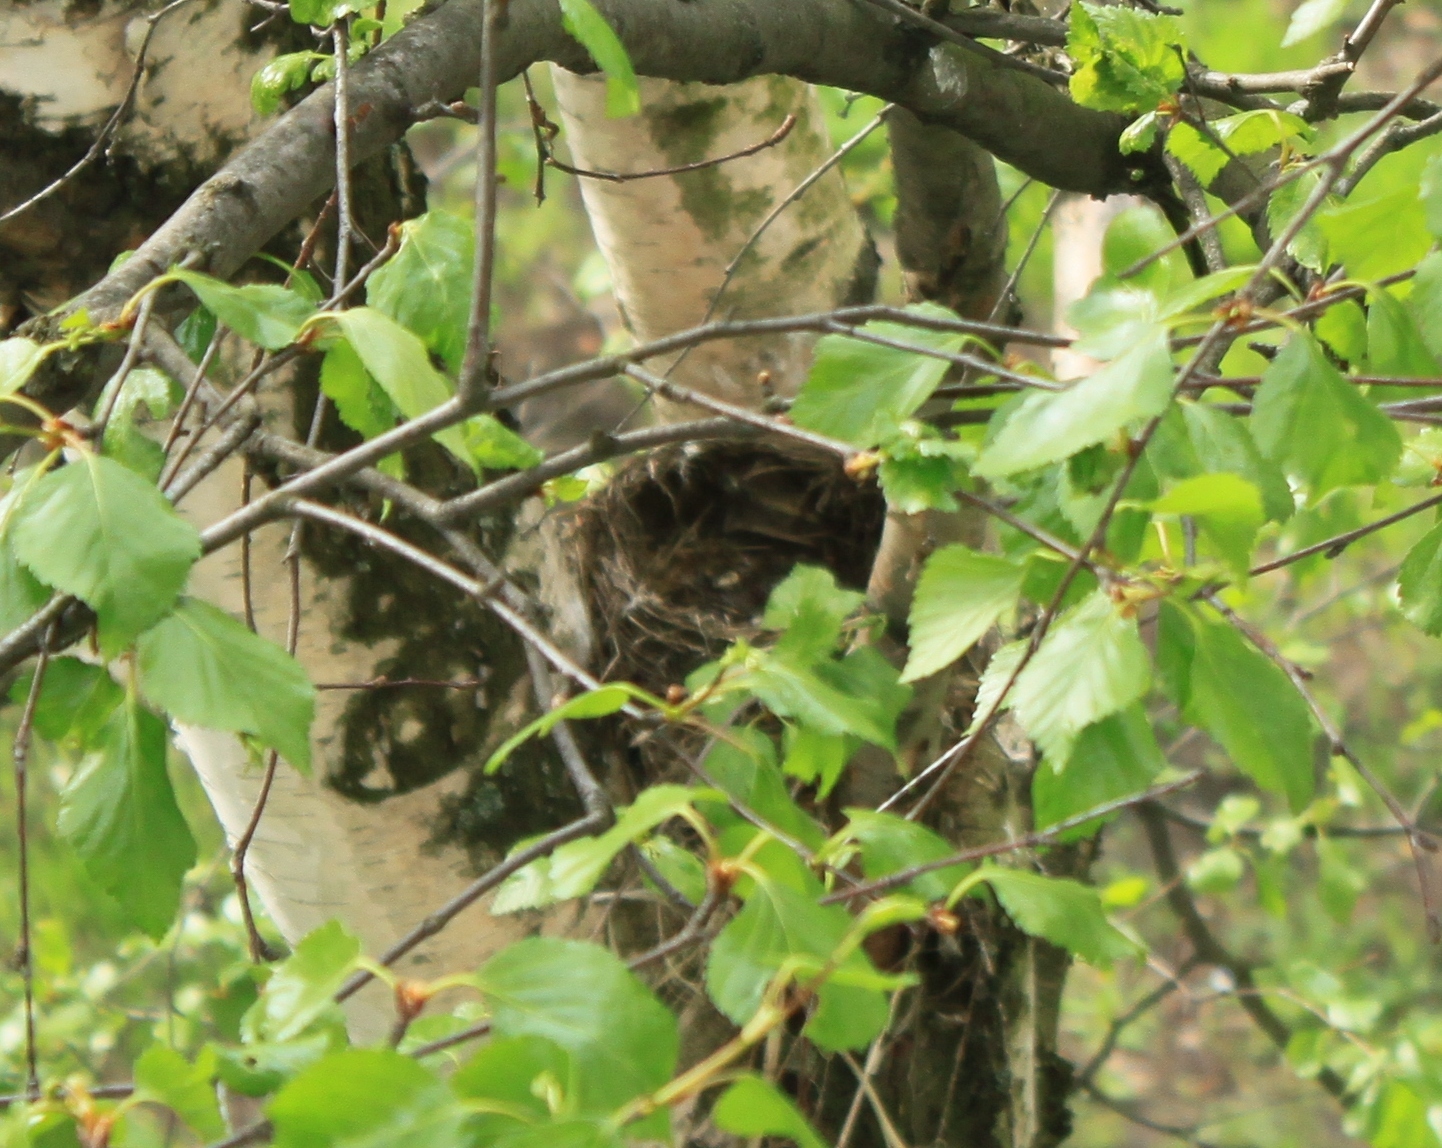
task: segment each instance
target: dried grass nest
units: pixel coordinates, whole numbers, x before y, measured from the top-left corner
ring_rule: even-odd
[[[875,480],[859,481],[845,474],[837,457],[774,443],[753,440],[687,444],[626,461],[604,489],[577,508],[573,536],[604,678],[630,680],[660,693],[739,638],[755,634],[768,594],[799,562],[825,566],[847,587],[864,589],[886,515],[884,499]]]

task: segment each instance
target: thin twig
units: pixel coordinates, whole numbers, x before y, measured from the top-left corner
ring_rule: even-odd
[[[22,714],[14,739],[12,758],[16,805],[15,822],[17,845],[17,877],[20,923],[20,933],[13,960],[23,978],[24,1048],[26,1071],[26,1098],[36,1100],[40,1095],[31,929],[28,820],[28,764],[35,713],[48,666],[55,630],[53,623],[47,639],[42,643]]]
[[[1337,558],[1355,541],[1442,503],[1442,492],[1421,500],[1402,510],[1365,525],[1302,548],[1254,567],[1248,572],[1253,577],[1279,569],[1320,553],[1331,560]]]
[[[579,168],[558,160],[547,147],[544,159],[548,165],[564,173],[579,177],[619,183],[676,175],[702,170],[751,156],[779,144],[790,134],[798,120],[796,113],[789,113],[775,130],[763,140],[722,156],[671,167],[635,172],[619,172]]]
[[[899,0],[865,0],[871,5],[888,12],[906,22],[925,29],[944,41],[957,45],[1002,67],[1017,70],[1041,79],[1051,84],[1063,86],[1069,83],[1070,77],[1065,73],[1051,69],[999,52],[932,18],[919,9],[911,7]]]

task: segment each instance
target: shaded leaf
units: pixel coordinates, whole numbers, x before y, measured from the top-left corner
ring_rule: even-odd
[[[1086,728],[1078,736],[1070,759],[1060,771],[1045,763],[1033,774],[1032,787],[1034,822],[1039,831],[1086,811],[1147,789],[1166,764],[1143,706],[1135,704]],[[1111,817],[1094,819],[1061,835],[1062,842],[1093,835]]]
[[[859,843],[864,876],[869,880],[875,880],[912,867],[940,860],[955,853],[957,849],[933,830],[898,815],[859,808],[846,809],[848,823],[842,832]],[[918,875],[904,887],[928,902],[944,900],[953,887],[973,868],[969,865],[959,864]]]
[[[278,350],[293,342],[303,324],[316,313],[314,305],[294,291],[275,284],[253,284],[234,286],[202,273],[184,270],[172,270],[167,276],[186,284],[220,323],[251,343],[268,350]]]
[[[429,349],[439,355],[451,371],[458,371],[462,365],[470,316],[474,254],[474,230],[471,222],[445,211],[433,210],[400,225],[401,244],[394,257],[371,276],[366,285],[367,302],[421,337]]]
[[[1109,967],[1115,959],[1138,955],[1138,946],[1108,922],[1096,890],[1070,879],[1053,877],[993,865],[985,867],[986,880],[1010,917],[1023,931],[1069,950],[1090,964],[1103,968]]]
[[[225,1126],[218,1105],[213,1080],[216,1070],[214,1053],[202,1054],[194,1066],[177,1052],[161,1044],[155,1044],[146,1050],[135,1063],[134,1075],[137,1092],[170,1108],[196,1133],[206,1141],[216,1141],[225,1134]]]
[[[165,935],[178,910],[182,879],[196,859],[195,842],[177,805],[166,766],[166,727],[132,698],[109,717],[97,749],[85,757],[62,791],[58,831],[76,850],[93,879],[120,904],[129,920],[154,939]]]
[[[1442,524],[1432,528],[1410,551],[1403,562],[1399,575],[1399,596],[1404,615],[1432,637],[1442,635],[1442,552]]]
[[[277,1148],[324,1148],[345,1144],[384,1145],[388,1148],[461,1148],[470,1143],[464,1132],[468,1114],[452,1097],[441,1078],[409,1056],[386,1049],[349,1049],[329,1054],[307,1068],[281,1090],[267,1108]]]
[[[136,646],[141,689],[147,699],[179,720],[199,726],[254,735],[302,772],[310,770],[310,726],[314,716],[315,691],[301,665],[280,647],[258,635],[217,608],[193,598],[185,598],[169,616],[140,636]]]
[[[747,1137],[775,1136],[792,1140],[801,1148],[826,1148],[826,1144],[798,1110],[792,1101],[766,1080],[753,1075],[746,1075],[735,1081],[719,1099],[710,1115],[719,1128],[737,1135]]]
[[[243,1025],[248,1043],[255,1041],[288,1042],[299,1036],[316,1020],[334,1008],[333,997],[355,970],[361,951],[360,941],[348,932],[339,921],[332,920],[313,930],[298,942],[290,956],[275,969]]]
[[[632,64],[624,46],[612,28],[589,0],[560,0],[564,29],[583,45],[605,75],[607,90],[607,115],[617,117],[636,114],[640,109],[639,89]]]
[[[1198,524],[1200,531],[1236,576],[1244,578],[1249,567],[1252,548],[1257,534],[1265,518],[1260,495],[1255,485],[1233,473],[1222,472],[1197,476],[1174,485],[1163,497],[1152,501],[1150,508],[1154,514],[1188,516]]]

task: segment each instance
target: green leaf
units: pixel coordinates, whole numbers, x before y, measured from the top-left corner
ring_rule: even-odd
[[[1134,619],[1123,614],[1104,591],[1100,590],[1060,617],[1017,680],[1011,698],[1018,719],[1056,769],[1068,760],[1077,735],[1086,727],[1130,705],[1144,695],[1150,682],[1150,665]]]
[[[1117,213],[1107,225],[1102,242],[1102,282],[1117,283],[1112,277],[1120,274],[1142,259],[1160,251],[1175,240],[1175,233],[1159,209],[1149,204],[1127,207]],[[1146,268],[1125,281],[1134,289],[1139,287],[1156,295],[1167,294],[1175,282],[1191,280],[1191,273],[1181,252],[1172,250],[1156,259]]]
[[[85,601],[98,615],[102,652],[111,656],[171,608],[200,552],[199,536],[155,487],[119,463],[87,452],[69,465],[44,475],[26,495],[9,533],[16,555],[38,578]]]
[[[869,880],[875,880],[912,867],[940,860],[957,852],[956,847],[927,827],[893,814],[857,808],[847,808],[848,823],[842,833],[860,844],[863,875]],[[903,887],[926,901],[941,901],[971,869],[970,865],[958,864],[919,875]]]
[[[1304,173],[1275,189],[1268,198],[1266,209],[1269,234],[1280,237],[1302,210],[1319,184],[1322,177],[1321,171],[1313,170]],[[1319,273],[1325,272],[1334,258],[1330,255],[1327,234],[1323,231],[1316,214],[1308,219],[1288,246],[1288,251],[1301,265]],[[1337,202],[1329,197],[1323,204]]]
[[[753,1075],[746,1075],[735,1081],[719,1099],[711,1113],[712,1120],[723,1130],[744,1137],[780,1137],[792,1140],[801,1148],[826,1148],[826,1144],[802,1115],[792,1101],[766,1080]]]
[[[1306,486],[1313,503],[1338,486],[1377,483],[1391,473],[1401,452],[1401,440],[1395,425],[1340,375],[1309,332],[1294,333],[1267,369],[1255,395],[1250,425],[1257,444],[1265,456],[1277,460]]]
[[[71,657],[62,657],[49,660],[34,714],[34,731],[49,741],[59,742],[73,735],[84,749],[92,748],[96,737],[104,730],[111,715],[124,698],[124,691],[114,681],[106,668]],[[12,701],[23,706],[28,696],[33,674],[26,674],[17,681],[10,694]]]
[[[828,335],[819,340],[810,372],[789,413],[798,426],[868,448],[895,434],[900,423],[915,414],[941,382],[951,365],[946,360],[837,335]],[[928,330],[894,323],[873,322],[861,328],[867,334],[945,353],[959,352],[969,337],[953,332]],[[935,303],[924,303],[909,309],[919,315],[952,320],[956,315]]]
[[[1113,926],[1107,918],[1096,890],[1070,879],[1044,876],[1026,871],[990,865],[985,868],[986,880],[1011,919],[1025,932],[1067,949],[1094,966],[1108,968],[1116,958],[1138,955],[1138,946]]]
[[[523,1128],[528,1124],[548,1125],[555,1111],[572,1111],[575,1068],[568,1053],[553,1042],[534,1035],[493,1039],[455,1073],[450,1082],[453,1093],[465,1100],[483,1101],[486,1111],[473,1118],[477,1144],[490,1144],[506,1132]]]
[[[325,1056],[288,1083],[268,1106],[276,1148],[328,1148],[345,1145],[397,1148],[465,1148],[470,1142],[465,1133],[468,1113],[452,1096],[439,1076],[410,1057],[388,1049],[348,1049]]]
[[[1174,318],[1196,310],[1206,303],[1236,290],[1249,281],[1255,270],[1254,265],[1244,265],[1225,269],[1185,283],[1166,294],[1161,301],[1160,317],[1164,319]]]
[[[1208,187],[1230,161],[1230,157],[1218,144],[1189,123],[1179,121],[1168,131],[1165,145],[1167,152],[1184,165],[1193,173],[1204,188]]]
[[[761,1005],[768,985],[783,965],[793,964],[796,957],[804,957],[819,973],[839,951],[851,928],[851,916],[838,906],[823,906],[816,903],[817,884],[803,893],[779,882],[758,880],[743,909],[727,924],[712,946],[706,973],[707,991],[715,1005],[736,1024],[744,1025]],[[874,974],[870,962],[861,949],[855,947],[837,964],[835,974],[818,989],[818,1006],[804,1032],[824,1051],[865,1047],[884,1027],[888,1011],[886,998],[880,990],[840,982],[845,974]]]
[[[1175,17],[1155,14],[1128,7],[1106,7],[1080,3],[1072,9],[1067,49],[1076,66],[1070,81],[1070,91],[1075,101],[1090,108],[1126,112],[1150,111],[1178,90],[1185,78],[1185,38],[1181,23]]]
[[[490,908],[492,914],[504,914],[522,909],[537,908],[563,900],[584,896],[592,891],[611,863],[624,849],[676,815],[691,808],[696,793],[687,787],[659,784],[643,790],[632,805],[619,811],[615,824],[604,833],[563,844],[548,857],[538,859],[515,873],[501,885]]]
[[[161,446],[142,433],[136,425],[136,418],[141,406],[147,407],[152,418],[162,418],[172,412],[180,397],[179,389],[166,374],[152,368],[140,367],[128,372],[114,403],[104,434],[103,451],[152,483],[157,481],[164,465],[164,454]],[[108,387],[100,402],[103,407],[109,392]]]
[[[166,727],[132,698],[110,716],[97,750],[85,757],[62,791],[58,831],[74,847],[94,880],[119,903],[128,920],[156,940],[167,932],[178,908],[183,877],[196,859],[195,842],[177,805],[166,766]]]
[[[1238,113],[1215,121],[1212,126],[1223,143],[1236,155],[1255,154],[1275,147],[1287,140],[1311,137],[1313,128],[1303,119],[1292,113],[1272,108],[1265,108]]]
[[[1427,229],[1435,236],[1442,236],[1442,156],[1433,156],[1426,163],[1419,182],[1419,196],[1424,208]]]
[[[315,707],[314,689],[300,664],[280,647],[258,635],[217,608],[196,599],[184,598],[171,615],[140,636],[136,646],[141,689],[146,699],[179,720],[203,727],[252,734],[304,773],[310,769],[310,729]]]
[[[1157,336],[1160,310],[1155,291],[1131,281],[1123,282],[1104,274],[1091,287],[1086,295],[1067,308],[1067,320],[1081,335],[1071,346],[1077,353],[1104,360],[1112,360],[1141,343]]]
[[[32,340],[21,335],[0,340],[0,395],[9,395],[19,390],[27,381],[44,356],[41,346]]]
[[[474,229],[471,222],[444,211],[434,210],[400,224],[400,245],[395,255],[366,281],[367,303],[420,336],[430,350],[440,356],[450,371],[459,371],[464,357],[471,304],[474,251]]]
[[[335,403],[337,412],[344,423],[367,440],[394,429],[398,419],[398,413],[394,405],[373,379],[349,342],[338,341],[325,353],[320,370],[320,385],[323,393]]]
[[[1166,765],[1143,706],[1135,704],[1086,728],[1078,736],[1070,759],[1061,771],[1044,765],[1035,771],[1032,783],[1033,812],[1036,827],[1039,831],[1093,808],[1145,790]],[[1109,817],[1094,819],[1061,835],[1062,842],[1093,835]]]
[[[277,56],[256,72],[252,78],[250,91],[252,107],[260,116],[268,116],[280,109],[283,95],[302,86],[308,81],[313,62],[323,58],[321,54],[313,51],[301,51]]]
[[[1427,256],[1418,266],[1413,281],[1412,291],[1407,301],[1407,306],[1421,334],[1424,344],[1434,357],[1442,359],[1442,251]]]
[[[1294,11],[1282,42],[1282,47],[1286,48],[1307,39],[1333,25],[1340,19],[1347,5],[1347,0],[1304,0]]]
[[[975,472],[987,478],[1002,477],[1057,462],[1089,446],[1109,440],[1133,422],[1160,414],[1170,401],[1172,390],[1172,367],[1165,330],[1154,328],[1150,335],[1114,361],[1063,391],[1029,394],[1012,412],[976,463]]]
[[[1412,181],[1404,181],[1395,189],[1363,202],[1350,202],[1325,208],[1317,214],[1318,226],[1327,239],[1330,261],[1344,263],[1349,277],[1373,281],[1414,266],[1427,252],[1431,244],[1424,208]]]
[[[8,634],[26,622],[51,599],[51,590],[34,576],[19,560],[7,529],[0,537],[0,633]]]
[[[580,42],[606,76],[608,117],[634,116],[640,109],[639,89],[632,64],[624,46],[605,19],[588,0],[560,0],[564,27],[567,33]]]
[[[1410,310],[1386,289],[1378,288],[1370,293],[1367,321],[1368,352],[1366,362],[1368,372],[1377,375],[1432,378],[1439,374],[1438,362],[1433,356]]]
[[[294,22],[323,28],[328,27],[342,16],[363,11],[366,6],[364,0],[291,0],[289,6],[291,17]]]
[[[1236,577],[1245,578],[1249,567],[1252,548],[1258,531],[1265,520],[1261,497],[1255,485],[1235,474],[1223,472],[1196,476],[1176,484],[1164,496],[1151,502],[1150,509],[1154,514],[1188,516],[1195,520],[1201,532]]]
[[[544,454],[493,416],[483,414],[472,417],[461,424],[460,431],[471,459],[481,468],[493,470],[522,469],[535,465],[544,458]]]
[[[1315,842],[1318,861],[1318,897],[1326,913],[1338,924],[1344,926],[1349,924],[1357,901],[1368,886],[1368,870],[1343,844],[1328,836],[1319,835]]]
[[[1245,642],[1235,629],[1225,623],[1178,611],[1191,625],[1192,655],[1186,669],[1187,691],[1182,713],[1188,720],[1206,730],[1224,748],[1235,764],[1262,788],[1286,796],[1294,812],[1306,808],[1314,788],[1312,724],[1308,708],[1282,670]]]
[[[530,723],[507,739],[491,755],[484,768],[486,774],[495,772],[518,746],[533,737],[546,736],[560,722],[565,720],[598,718],[617,713],[628,703],[634,692],[633,688],[613,683],[582,693],[566,701]]]
[[[1366,359],[1368,350],[1367,333],[1367,317],[1359,303],[1351,299],[1345,299],[1329,307],[1318,318],[1314,328],[1317,337],[1339,358],[1349,363],[1360,364]]]
[[[285,1042],[294,1040],[319,1018],[334,1008],[333,997],[355,970],[361,951],[360,941],[346,931],[339,921],[332,920],[313,930],[298,943],[289,957],[275,969],[244,1023],[243,1030],[248,1042],[255,1041]]]
[[[185,283],[220,322],[248,341],[268,350],[278,350],[293,342],[303,324],[316,313],[313,305],[294,291],[275,284],[254,284],[234,286],[202,273],[184,270],[172,270],[167,277]]]
[[[1284,521],[1292,516],[1295,500],[1279,464],[1263,456],[1245,422],[1227,412],[1203,403],[1184,402],[1179,404],[1190,441],[1201,469],[1208,474],[1234,473],[1261,492],[1262,505],[1268,521]]]
[[[568,1051],[576,1066],[576,1101],[582,1112],[613,1109],[668,1082],[675,1068],[679,1045],[676,1019],[616,955],[597,945],[548,937],[532,937],[510,946],[490,958],[475,977],[489,1009],[494,1033],[499,1037],[540,1036]]]
[[[901,680],[908,683],[933,674],[951,664],[975,644],[1003,615],[1014,608],[1020,594],[1025,568],[1002,557],[981,554],[959,543],[935,551],[928,559],[916,586],[909,619],[911,652]]]
[[[1428,634],[1434,636],[1442,635],[1442,524],[1432,528],[1409,552],[1401,567],[1398,585],[1403,614]]]
[[[1135,120],[1123,131],[1118,141],[1119,151],[1123,154],[1130,154],[1148,151],[1155,142],[1157,129],[1157,112],[1149,112]]]
[[[865,594],[839,587],[833,574],[824,567],[797,565],[788,576],[771,591],[762,620],[763,628],[785,632],[779,646],[790,657],[799,662],[811,662],[827,656],[835,649],[844,621],[864,602]]]
[[[733,685],[751,689],[777,716],[793,719],[830,735],[852,734],[888,749],[895,749],[895,722],[912,694],[909,688],[898,683],[898,673],[873,647],[860,647],[838,662],[823,662],[810,666],[798,665],[786,657],[757,655],[755,665],[746,675],[738,675]]]
[[[192,1067],[177,1051],[156,1043],[146,1050],[135,1063],[134,1076],[137,1094],[166,1105],[205,1141],[216,1141],[225,1135],[225,1124],[219,1111],[213,1079],[216,1071],[214,1052],[203,1054]]]
[[[784,778],[775,760],[775,748],[771,738],[758,729],[737,729],[729,740],[718,739],[706,756],[703,764],[707,774],[729,798],[758,815],[771,825],[813,849],[821,845],[824,836],[816,822],[801,811],[788,793]]]
[[[448,400],[453,390],[451,382],[432,365],[426,348],[418,336],[373,307],[358,307],[335,314],[335,321],[368,371],[407,420],[417,418]],[[433,436],[459,460],[472,467],[477,466],[460,428],[452,425]]]
[[[817,798],[824,800],[834,787],[852,754],[855,744],[854,740],[842,734],[826,733],[804,725],[787,725],[785,733],[785,754],[781,769],[786,775],[795,777],[805,784],[817,784]]]
[[[954,511],[958,507],[953,493],[966,483],[966,464],[973,452],[971,445],[943,438],[931,430],[922,430],[916,435],[905,433],[883,444],[883,457],[878,470],[881,485],[889,508],[896,513],[915,514],[928,510]],[[903,428],[904,432],[920,425],[908,421]]]

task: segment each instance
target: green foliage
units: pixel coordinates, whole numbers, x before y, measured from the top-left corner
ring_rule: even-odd
[[[640,109],[639,91],[635,73],[626,49],[612,28],[589,0],[560,0],[564,27],[567,32],[583,45],[605,75],[607,87],[607,115],[620,117],[636,114]]]
[[[873,446],[897,435],[901,423],[917,412],[941,382],[949,366],[944,359],[842,335],[826,335],[818,342],[810,373],[790,412],[797,425],[862,447]],[[872,322],[859,329],[871,337],[942,353],[957,353],[967,343],[967,336],[959,333],[924,329],[885,322]],[[921,304],[913,309],[919,314],[948,319],[952,314],[936,304]]]
[[[62,793],[58,828],[80,856],[96,883],[118,902],[129,921],[155,939],[165,934],[174,918],[183,877],[196,859],[194,839],[177,805],[166,768],[166,731],[163,723],[131,697],[115,710],[98,736],[96,748],[83,759]]]
[[[221,324],[233,330],[237,335],[267,350],[279,350],[293,342],[306,322],[316,312],[313,304],[295,291],[274,284],[253,284],[234,286],[198,272],[173,269],[165,278],[185,283]]]
[[[712,1111],[712,1119],[723,1130],[745,1137],[778,1136],[792,1140],[801,1148],[825,1148],[825,1143],[791,1101],[773,1085],[759,1077],[747,1075],[734,1082],[717,1102]]]
[[[1025,568],[1004,558],[979,553],[957,543],[934,552],[928,560],[917,585],[910,614],[910,655],[901,681],[915,681],[945,668],[973,646],[1003,615],[1014,608],[1021,591]]]
[[[1085,960],[1100,967],[1108,967],[1117,959],[1136,955],[1136,945],[1108,921],[1096,890],[1067,878],[1049,877],[1019,869],[988,865],[977,872],[977,877],[984,879],[1008,914],[1023,931],[1069,950]]]
[[[181,519],[156,488],[117,461],[85,452],[72,464],[47,472],[26,492],[8,534],[16,556],[40,581],[78,597],[96,612],[102,649],[113,655],[172,608],[201,549],[195,529]]]
[[[400,244],[395,256],[367,280],[367,303],[418,335],[432,352],[439,356],[451,372],[459,371],[464,354],[466,330],[470,315],[474,256],[474,232],[471,223],[439,209],[400,224]]]
[[[1180,22],[1175,17],[1158,15],[1134,8],[1079,4],[1073,9],[1067,48],[1077,67],[1070,81],[1071,94],[1078,103],[1098,109],[1126,112],[1150,112],[1179,89],[1185,76],[1185,39]]]
[[[314,51],[301,51],[276,56],[254,74],[251,83],[251,104],[258,115],[267,116],[275,113],[280,107],[285,94],[299,88],[309,81],[314,63],[325,58],[322,54]]]

